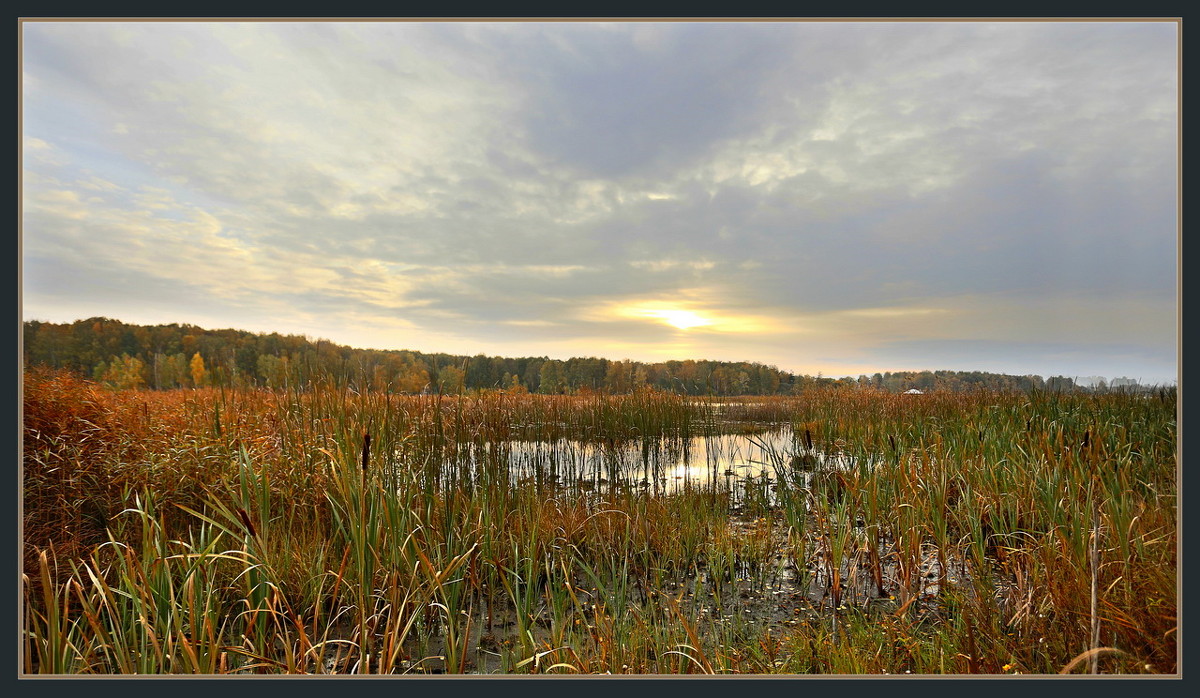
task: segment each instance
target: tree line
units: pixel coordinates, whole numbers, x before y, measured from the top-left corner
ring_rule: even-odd
[[[23,357],[25,366],[41,365],[71,370],[112,388],[169,389],[206,386],[292,388],[302,389],[323,381],[364,390],[406,393],[502,390],[556,394],[586,391],[625,393],[644,387],[692,395],[761,395],[794,394],[820,387],[881,390],[898,393],[912,389],[964,391],[981,388],[1003,390],[1080,390],[1071,378],[1056,376],[1046,380],[1036,375],[1021,376],[975,371],[904,371],[836,378],[795,374],[762,363],[685,360],[651,363],[590,357],[562,360],[540,357],[468,356],[400,350],[358,349],[304,336],[254,333],[235,329],[209,330],[186,324],[141,326],[101,317],[61,324],[33,321],[24,322]]]

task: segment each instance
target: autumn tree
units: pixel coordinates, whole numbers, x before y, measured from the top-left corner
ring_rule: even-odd
[[[199,387],[205,383],[206,375],[206,370],[204,360],[198,351],[193,356],[190,363],[191,372],[194,386]]]
[[[437,375],[439,392],[446,394],[455,394],[462,390],[464,383],[464,371],[454,366],[444,366],[439,370]]]
[[[139,388],[145,385],[145,380],[143,374],[146,365],[139,359],[124,353],[103,368],[98,377],[103,384],[114,389],[130,389]],[[101,363],[98,368],[105,365]]]
[[[278,388],[286,385],[286,375],[287,367],[286,360],[270,354],[262,354],[257,357],[256,366],[257,372],[262,381],[269,387],[274,388]]]
[[[631,383],[632,363],[627,359],[621,362],[615,361],[611,362],[607,365],[604,380],[604,385],[610,392],[619,394],[629,392]]]
[[[396,387],[400,392],[409,393],[419,393],[424,391],[430,384],[429,374],[423,363],[410,359],[405,364],[396,378]]]

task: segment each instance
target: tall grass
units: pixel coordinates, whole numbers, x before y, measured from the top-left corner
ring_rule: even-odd
[[[647,391],[625,396],[538,396],[501,392],[459,396],[398,396],[324,387],[308,391],[102,391],[69,375],[32,371],[25,376],[23,669],[31,673],[842,673],[1177,672],[1175,396],[986,393],[906,396],[851,390],[718,403]],[[650,462],[665,445],[723,431],[752,434],[787,423],[796,437],[790,449],[765,449],[767,470],[660,489],[644,486]],[[603,473],[583,472],[583,452],[602,453]],[[514,442],[539,444],[524,463],[514,462]],[[629,444],[640,444],[640,464],[624,462]]]

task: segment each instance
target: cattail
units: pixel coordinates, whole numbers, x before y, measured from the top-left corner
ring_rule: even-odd
[[[256,537],[256,530],[248,513],[242,508],[239,507],[235,510],[251,537]]]

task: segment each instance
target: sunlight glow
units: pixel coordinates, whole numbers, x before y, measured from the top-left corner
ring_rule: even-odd
[[[731,314],[713,308],[715,304],[702,297],[694,300],[643,299],[609,303],[596,307],[590,314],[591,319],[599,321],[609,321],[617,319],[632,319],[657,323],[687,332],[694,331],[708,333],[758,333],[779,331],[781,327],[771,318],[759,315]],[[683,295],[702,296],[706,294],[693,293]]]
[[[671,325],[683,330],[689,329],[693,327],[711,325],[713,321],[691,311],[674,309],[647,309],[640,312],[644,316],[660,319]]]

